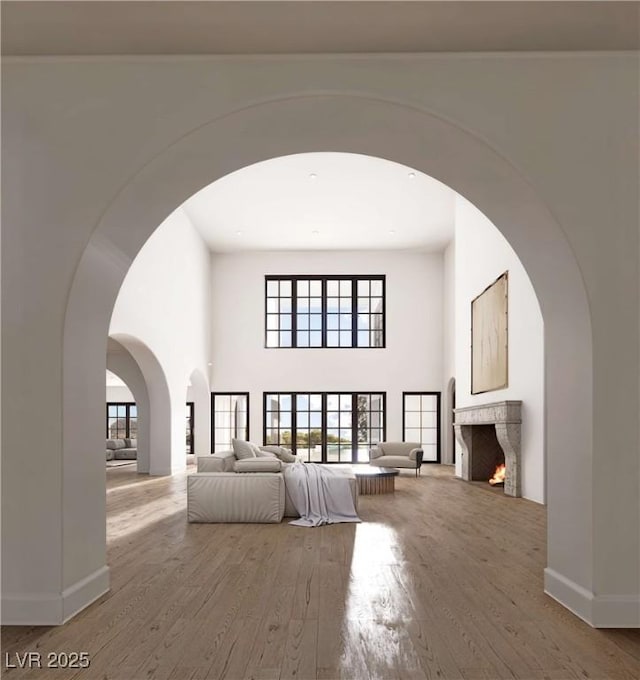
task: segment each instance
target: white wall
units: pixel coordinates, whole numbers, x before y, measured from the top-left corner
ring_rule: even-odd
[[[243,254],[217,254],[212,256],[212,362],[212,391],[250,391],[250,435],[252,440],[261,442],[263,435],[263,391],[358,391],[387,391],[387,439],[402,440],[402,391],[441,391],[442,385],[442,255],[396,252],[267,252]],[[386,349],[268,349],[264,348],[265,274],[386,274]]]
[[[524,497],[541,503],[545,502],[544,419],[544,327],[539,305],[529,278],[517,256],[504,238],[484,215],[465,199],[456,197],[455,274],[455,335],[457,407],[461,407],[503,400],[522,400],[522,493]],[[508,273],[508,388],[475,395],[471,394],[470,344],[471,330],[471,301],[506,270]],[[457,455],[456,472],[460,475],[461,461]]]
[[[56,623],[79,610],[108,587],[105,548],[104,462],[86,456],[87,449],[102,450],[105,353],[109,311],[122,277],[150,233],[180,203],[211,180],[253,162],[288,153],[331,150],[370,154],[395,160],[432,175],[467,196],[499,226],[530,270],[545,316],[549,455],[555,470],[549,477],[547,590],[586,619],[606,626],[637,619],[639,587],[638,364],[638,60],[635,54],[606,53],[504,54],[346,55],[198,58],[36,58],[3,60],[2,390],[13,397],[2,402],[2,498],[3,622]],[[629,474],[607,475],[612,466]]]
[[[135,402],[135,399],[130,389],[125,386],[106,386],[106,402]]]
[[[169,414],[154,411],[154,388],[148,384],[151,407],[151,438],[159,426],[166,427],[166,418],[170,419],[170,444],[166,448],[160,440],[151,450],[151,474],[167,474],[185,467],[185,404],[190,397],[196,401],[195,419],[199,428],[195,435],[195,449],[197,453],[208,453],[210,409],[206,398],[196,400],[189,384],[192,372],[197,369],[203,376],[207,375],[209,358],[210,308],[210,261],[209,250],[182,210],[178,209],[165,220],[144,246],[130,268],[119,293],[111,321],[109,333],[117,337],[122,334],[133,337],[145,345],[156,358],[164,374],[170,397]]]
[[[130,389],[125,386],[106,386],[106,402],[134,402],[135,399]],[[195,397],[194,394],[194,390],[192,386],[188,386],[186,394],[186,402],[194,401]]]

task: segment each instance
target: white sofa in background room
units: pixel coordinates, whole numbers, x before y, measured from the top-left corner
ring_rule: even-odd
[[[137,460],[137,439],[131,438],[127,438],[123,439],[106,439],[106,460]]]

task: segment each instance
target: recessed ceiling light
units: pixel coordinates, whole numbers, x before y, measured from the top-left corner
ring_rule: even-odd
[[[310,233],[315,236],[319,235],[320,232],[318,230],[314,230]]]
[[[413,179],[412,180],[416,178],[416,173],[414,172],[409,172],[408,175],[409,179]]]
[[[242,231],[238,230],[237,232],[236,230],[236,235],[240,236],[244,233]]]
[[[394,234],[397,232],[394,230],[389,230],[389,234]]]
[[[212,362],[207,362],[209,363],[206,365],[211,366],[213,365]]]
[[[309,174],[309,178],[312,180],[318,179],[317,178],[317,174],[314,172],[313,172]]]

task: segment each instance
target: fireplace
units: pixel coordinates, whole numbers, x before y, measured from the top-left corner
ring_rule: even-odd
[[[462,447],[462,478],[468,481],[488,481],[494,474],[498,466],[502,464],[506,466],[504,485],[504,494],[512,496],[521,497],[520,463],[521,447],[521,401],[504,401],[455,409],[454,427],[457,440]]]

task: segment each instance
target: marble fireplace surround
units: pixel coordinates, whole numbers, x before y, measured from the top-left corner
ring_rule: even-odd
[[[480,432],[478,426],[484,426],[484,433],[491,424],[495,429],[495,437],[504,454],[506,472],[504,494],[516,497],[521,497],[521,401],[509,400],[454,409],[454,424],[455,436],[462,449],[462,478],[471,482],[474,478],[473,471],[477,464],[488,457],[494,460],[496,455],[495,445],[487,436],[477,436]]]

